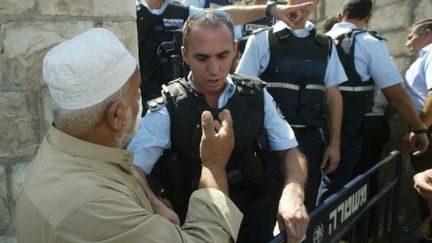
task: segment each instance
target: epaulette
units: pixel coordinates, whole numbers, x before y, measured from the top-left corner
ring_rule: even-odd
[[[257,34],[264,31],[269,30],[273,27],[270,26],[269,27],[265,27],[257,29],[252,31],[252,34]]]
[[[372,31],[368,31],[368,33],[374,37],[379,40],[383,40],[388,41],[377,33],[378,32]]]
[[[153,112],[158,110],[165,106],[167,102],[165,96],[161,96],[161,97],[156,98],[147,102],[147,106],[149,110]]]

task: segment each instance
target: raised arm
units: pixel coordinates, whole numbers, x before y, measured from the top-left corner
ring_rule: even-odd
[[[254,20],[261,19],[266,17],[266,5],[236,6],[231,5],[220,8],[230,14],[232,20],[236,25],[250,22]],[[270,12],[273,17],[284,22],[289,25],[297,21],[303,14],[302,10],[304,10],[312,7],[314,5],[313,1],[300,4],[296,5],[276,5],[272,7]]]

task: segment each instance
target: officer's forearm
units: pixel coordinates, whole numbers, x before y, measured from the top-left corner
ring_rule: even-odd
[[[285,177],[285,185],[298,185],[299,188],[303,189],[306,182],[307,176],[307,161],[305,157],[301,151],[297,148],[292,148],[287,150],[281,151],[279,154],[281,160],[283,164],[282,169],[283,167],[283,173]]]
[[[402,119],[406,121],[413,129],[421,129],[425,127],[416,112],[413,105],[411,99],[406,91],[401,84],[398,84],[382,89],[382,91],[388,101]]]
[[[235,25],[247,23],[255,20],[260,19],[265,17],[265,11],[266,5],[253,5],[249,6],[227,6],[220,8],[231,15],[231,19]]]
[[[329,122],[330,140],[330,144],[337,146],[341,145],[340,144],[340,136],[342,120],[343,104],[342,97],[337,86],[326,89],[326,93]]]
[[[424,105],[423,110],[420,114],[420,118],[424,125],[428,127],[431,127],[432,123],[432,91],[429,91],[427,96],[426,101]]]

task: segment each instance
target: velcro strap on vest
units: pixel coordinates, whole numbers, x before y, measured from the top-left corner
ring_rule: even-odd
[[[298,85],[286,83],[276,82],[270,82],[268,83],[267,83],[266,87],[275,88],[282,88],[294,90],[301,90],[302,87]],[[317,90],[326,91],[326,89],[324,86],[315,84],[308,84],[306,85],[305,85],[304,89],[309,90]]]
[[[339,86],[339,90],[341,91],[354,92],[361,92],[370,91],[374,90],[374,85],[369,85],[367,86]]]

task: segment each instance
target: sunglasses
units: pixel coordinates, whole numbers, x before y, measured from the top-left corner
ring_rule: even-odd
[[[212,9],[214,10],[203,10],[195,13],[189,17],[189,21],[196,21],[206,19],[210,19],[212,18],[220,20],[229,21],[231,20],[229,14],[221,10],[217,10]]]

